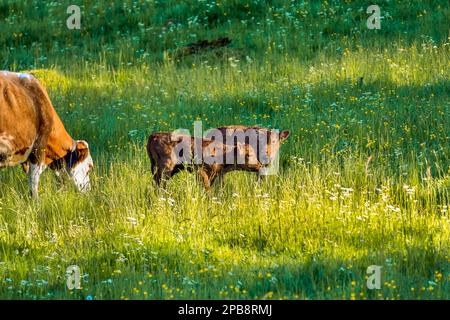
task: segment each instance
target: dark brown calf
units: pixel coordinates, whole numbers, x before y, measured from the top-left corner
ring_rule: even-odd
[[[231,171],[240,170],[257,172],[261,169],[261,165],[257,159],[256,151],[249,145],[238,144],[234,146],[227,145],[217,141],[192,137],[185,135],[175,135],[172,133],[164,132],[162,133],[154,133],[148,138],[147,151],[150,160],[155,182],[160,185],[163,178],[169,178],[181,170],[185,169],[189,170],[196,169],[201,178],[206,189],[209,189],[216,178],[222,178],[224,174]],[[195,147],[200,151],[200,156],[195,157]],[[239,158],[245,161],[238,161]],[[231,163],[229,159],[234,159]]]

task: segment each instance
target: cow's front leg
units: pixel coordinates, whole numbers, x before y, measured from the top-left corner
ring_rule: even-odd
[[[30,163],[28,172],[30,191],[31,191],[31,195],[34,199],[39,197],[38,193],[39,187],[39,182],[41,174],[42,174],[46,167],[46,165],[42,163],[38,163],[36,164]]]

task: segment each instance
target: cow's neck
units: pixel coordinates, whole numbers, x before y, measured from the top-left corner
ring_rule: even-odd
[[[54,161],[66,157],[67,153],[73,151],[76,146],[75,142],[66,130],[61,120],[57,114],[55,110],[53,110],[53,126],[48,142],[46,153],[46,160],[47,164],[48,164]]]

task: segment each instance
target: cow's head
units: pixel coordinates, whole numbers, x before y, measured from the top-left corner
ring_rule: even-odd
[[[78,190],[82,192],[90,191],[90,182],[89,173],[93,167],[93,162],[92,158],[90,154],[89,146],[87,142],[83,140],[78,140],[76,143],[76,148],[68,155],[67,164],[67,168],[69,175],[74,182]]]

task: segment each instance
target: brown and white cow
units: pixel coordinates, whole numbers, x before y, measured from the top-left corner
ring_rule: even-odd
[[[57,114],[45,89],[33,76],[28,74],[0,71],[0,168],[13,166],[21,164],[28,176],[32,196],[37,197],[40,175],[48,166],[59,174],[65,171],[75,183],[76,187],[83,192],[90,189],[89,171],[93,168],[93,161],[90,155],[88,143],[82,140],[75,140],[67,133],[61,120]]]

